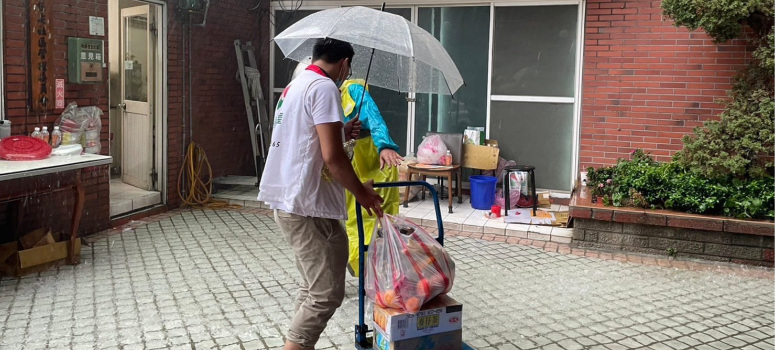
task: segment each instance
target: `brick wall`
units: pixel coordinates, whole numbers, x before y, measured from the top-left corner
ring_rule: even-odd
[[[203,145],[208,154],[216,176],[227,174],[251,174],[253,167],[240,85],[235,79],[236,65],[232,43],[234,39],[257,41],[262,38],[261,49],[256,55],[261,67],[264,89],[268,89],[268,20],[264,11],[260,21],[257,12],[248,12],[249,4],[239,0],[224,0],[212,3],[206,27],[188,27],[179,21],[174,2],[170,2],[168,8],[168,131],[166,140],[168,148],[167,200],[169,207],[177,207],[180,201],[177,191],[177,181],[182,162],[183,144],[188,142],[188,126],[184,129],[183,115],[189,107],[183,105],[186,90],[187,66],[183,64],[193,57],[194,139]],[[9,0],[3,2],[4,58],[6,115],[12,122],[14,134],[29,134],[35,126],[46,124],[51,126],[62,110],[56,110],[39,114],[28,112],[29,98],[28,90],[29,54],[26,48],[29,38],[27,15],[30,0]],[[108,19],[108,0],[62,0],[49,2],[48,12],[51,22],[54,57],[54,66],[48,79],[67,78],[67,36],[88,37],[88,16],[99,16]],[[101,138],[103,154],[108,154],[108,82],[100,84],[66,84],[66,102],[76,101],[80,106],[97,105],[104,112]],[[30,209],[32,214],[38,212],[52,218],[60,216],[48,205],[59,200],[35,200],[40,209]],[[90,189],[86,193],[102,198],[108,198],[108,185],[104,184]],[[183,45],[183,36],[190,28],[193,42],[191,57]],[[105,40],[106,58],[108,48],[108,36],[98,38]],[[268,10],[268,2],[262,2],[262,10]],[[0,210],[7,210],[7,205],[0,204]],[[109,72],[105,69],[103,73],[107,78]]]
[[[167,145],[168,149],[167,162],[167,203],[170,208],[174,208],[180,206],[180,198],[177,191],[178,177],[182,162],[183,143],[183,116],[184,108],[183,104],[184,84],[183,78],[185,71],[183,64],[185,53],[182,43],[182,36],[187,27],[185,27],[177,21],[174,9],[170,4],[168,15],[168,31],[167,35],[168,59],[168,87]]]
[[[681,138],[706,120],[717,117],[723,106],[713,102],[725,97],[733,77],[744,64],[750,52],[743,41],[737,40],[718,46],[702,31],[690,32],[684,28],[678,28],[662,16],[661,1],[639,0],[587,0],[586,16],[580,149],[580,168],[612,164],[619,158],[626,158],[632,149],[641,148],[649,151],[660,161],[669,160],[671,155],[682,148]]]
[[[52,66],[46,71],[52,85],[55,79],[65,79],[66,103],[75,102],[80,106],[98,106],[103,112],[101,136],[102,144],[101,154],[108,154],[108,82],[97,84],[67,84],[67,37],[90,37],[88,27],[88,16],[107,17],[107,0],[82,0],[77,1],[47,1],[47,13],[53,53]],[[12,134],[30,134],[35,126],[48,126],[52,131],[54,122],[63,110],[57,109],[41,113],[30,111],[29,52],[27,48],[30,36],[27,22],[29,1],[21,0],[3,1],[5,96],[5,115],[12,123]],[[72,214],[73,196],[71,190],[52,194],[28,197],[22,209],[23,219],[19,232],[24,233],[39,227],[51,227],[56,231],[65,231],[69,229]],[[107,165],[103,167],[84,169],[83,178],[86,194],[86,200],[80,232],[84,234],[93,233],[109,227],[109,175]],[[19,188],[42,182],[54,184],[62,176],[73,176],[66,173],[4,182],[3,186]],[[8,213],[12,204],[0,204],[0,212]],[[9,220],[4,216],[0,220],[5,224]],[[102,73],[107,77],[107,68]],[[107,37],[93,37],[103,39]]]
[[[251,41],[257,44],[260,38],[266,42],[268,35],[259,36],[259,13],[246,11],[256,3],[236,0],[212,2],[206,27],[192,27],[192,45],[191,49],[193,82],[193,139],[203,147],[211,164],[215,176],[230,175],[255,175],[248,125],[241,86],[236,78],[237,64],[233,41],[238,38],[243,42]],[[268,60],[268,55],[256,51],[257,59],[264,63]],[[262,77],[264,81],[268,81],[268,74],[263,72]]]
[[[65,79],[66,103],[75,102],[80,106],[97,106],[103,111],[101,136],[102,144],[101,154],[108,154],[109,117],[107,113],[108,107],[108,81],[97,84],[67,84],[67,37],[97,38],[107,40],[107,37],[94,37],[89,35],[88,16],[97,16],[107,18],[107,0],[49,1],[46,13],[49,18],[49,29],[53,46],[53,67],[48,68],[47,75],[52,85],[55,79]],[[61,112],[62,108],[40,113],[29,111],[30,99],[29,92],[29,53],[27,46],[30,35],[27,21],[30,1],[22,0],[8,0],[3,2],[4,28],[4,58],[6,101],[6,116],[12,122],[12,134],[30,134],[35,126],[48,126],[52,131],[54,122]],[[103,71],[103,76],[107,77],[107,67]]]

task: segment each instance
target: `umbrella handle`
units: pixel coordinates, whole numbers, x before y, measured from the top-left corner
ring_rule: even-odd
[[[361,98],[356,116],[360,115],[361,109],[363,105],[364,98],[366,93],[366,89],[370,73],[370,71],[375,51],[374,47],[372,50],[367,70],[367,74],[364,83],[364,90],[361,96]],[[387,3],[383,2],[380,11],[384,12],[386,4]]]

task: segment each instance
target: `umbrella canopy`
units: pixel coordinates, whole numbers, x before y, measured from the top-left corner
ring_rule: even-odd
[[[278,35],[274,39],[287,58],[299,61],[311,55],[314,44],[319,38],[333,38],[351,43],[355,51],[352,67],[354,77],[366,77],[372,50],[374,49],[373,61],[368,78],[369,84],[401,92],[409,92],[443,94],[453,94],[464,82],[456,66],[444,48],[431,34],[400,16],[364,7],[336,8],[318,12],[302,19]]]

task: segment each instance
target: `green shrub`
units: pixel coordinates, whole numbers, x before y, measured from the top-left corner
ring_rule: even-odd
[[[700,214],[722,215],[740,218],[775,219],[775,178],[773,178],[775,153],[775,89],[773,85],[775,78],[775,36],[773,32],[775,0],[662,0],[663,13],[675,21],[676,26],[684,26],[692,30],[702,29],[719,44],[735,38],[746,38],[754,48],[749,66],[739,73],[730,91],[725,110],[719,115],[719,119],[705,122],[703,126],[684,138],[684,148],[674,156],[674,162],[658,163],[641,150],[633,151],[630,160],[619,160],[615,166],[596,169],[588,168],[587,182],[595,196],[602,196],[605,205],[661,208]]]
[[[667,209],[691,213],[728,216],[740,218],[775,219],[775,178],[766,175],[758,179],[742,180],[730,176],[711,178],[689,170],[678,162],[660,163],[656,162],[647,154],[639,150],[634,152],[630,160],[619,160],[616,165],[597,169],[589,168],[587,175],[587,185],[591,188],[594,195],[603,197],[604,205],[623,206],[632,206],[656,209]]]
[[[773,31],[775,0],[664,0],[662,4],[664,14],[673,19],[677,26],[684,26],[692,30],[702,29],[719,44],[735,38],[746,38],[755,49],[748,67],[739,73],[727,100],[725,111],[719,115],[719,120],[706,121],[703,127],[695,129],[694,134],[684,137],[684,149],[676,154],[674,159],[686,167],[707,177],[722,177],[730,175],[743,179],[773,175],[773,158],[775,154],[775,123],[773,117],[775,106],[773,79],[775,72],[775,37]]]

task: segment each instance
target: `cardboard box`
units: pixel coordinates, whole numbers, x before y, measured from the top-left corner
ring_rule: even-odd
[[[462,304],[447,295],[440,295],[425,304],[417,314],[406,313],[401,310],[391,309],[384,309],[375,305],[373,315],[375,326],[382,331],[387,340],[392,342],[429,335],[453,331],[462,329]]]
[[[23,249],[28,249],[55,243],[53,236],[49,228],[40,228],[29,233],[23,236],[19,240]]]
[[[17,242],[8,243],[0,246],[0,258],[5,257],[5,259],[0,260],[0,275],[14,276],[17,277],[32,273],[41,272],[55,265],[63,263],[68,256],[69,240],[58,242],[28,249],[19,250],[19,246]],[[75,255],[79,257],[81,248],[80,239],[77,239],[75,246]]]
[[[386,339],[386,337],[378,328],[375,332],[374,349],[381,350],[415,350],[419,349],[428,350],[463,350],[462,334],[462,330],[428,335],[392,342]]]
[[[551,207],[550,191],[538,191],[537,190],[536,195],[538,198],[538,206],[543,208],[550,207]]]
[[[484,146],[480,145],[468,144],[463,144],[463,157],[462,166],[468,168],[486,170],[492,170],[497,169],[499,158],[499,153],[498,142],[494,140],[486,140]]]

